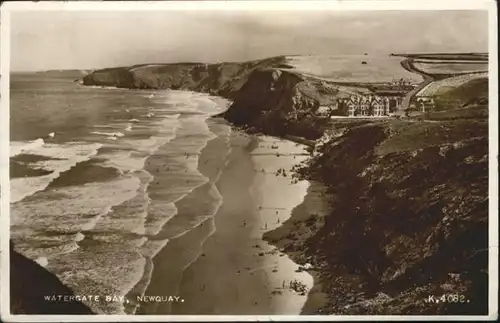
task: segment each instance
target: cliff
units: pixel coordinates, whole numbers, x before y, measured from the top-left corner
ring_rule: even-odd
[[[10,310],[11,314],[37,314],[41,315],[48,314],[95,314],[86,305],[76,300],[68,301],[49,301],[45,300],[45,296],[68,297],[74,296],[74,293],[67,287],[53,274],[33,261],[16,252],[11,243],[10,250]]]
[[[123,67],[109,68],[98,70],[82,78],[82,83],[86,85],[109,86],[122,88],[141,89],[175,89],[188,90],[208,93],[232,99],[247,80],[249,75],[255,70],[262,68],[273,67],[278,67],[284,61],[284,57],[274,57],[272,58],[241,63],[222,63],[214,64],[192,63],[162,64],[146,64]]]
[[[327,185],[332,212],[321,218],[316,215],[305,221],[306,229],[290,221],[288,230],[271,232],[264,237],[291,254],[298,263],[311,262],[319,271],[320,281],[326,288],[330,302],[322,312],[337,314],[456,314],[487,314],[488,297],[488,118],[479,117],[475,119],[457,119],[438,122],[394,120],[369,122],[364,124],[336,124],[336,135],[316,149],[318,153],[298,171],[303,177],[321,181]],[[458,300],[438,303],[427,301],[433,294],[437,299],[443,295],[457,295]]]
[[[224,63],[212,64],[190,63],[168,64],[148,64],[97,70],[81,79],[84,85],[107,86],[136,89],[166,89],[187,90],[207,93],[224,97],[234,101],[227,112],[221,115],[236,125],[245,126],[248,130],[261,131],[280,136],[287,134],[310,139],[317,139],[322,135],[327,119],[317,119],[316,111],[320,106],[332,103],[337,95],[342,94],[331,82],[304,75],[295,71],[284,56],[280,56],[261,60],[239,63]]]

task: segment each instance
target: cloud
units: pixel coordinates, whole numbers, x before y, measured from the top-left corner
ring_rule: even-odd
[[[12,69],[33,70],[67,68],[94,68],[152,62],[198,61],[204,62],[248,60],[283,54],[313,54],[375,52],[386,53],[397,51],[487,51],[487,13],[475,11],[247,11],[199,11],[193,12],[171,11],[167,12],[157,11],[105,11],[96,12],[61,11],[57,12],[25,12],[12,14],[11,61]]]

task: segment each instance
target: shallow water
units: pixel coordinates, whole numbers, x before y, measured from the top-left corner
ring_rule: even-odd
[[[298,314],[307,297],[284,291],[273,298],[271,294],[283,281],[298,277],[309,285],[307,273],[295,274],[296,264],[262,240],[262,233],[280,224],[270,224],[264,229],[265,212],[257,210],[257,205],[278,203],[283,222],[296,205],[300,204],[307,189],[307,181],[291,185],[288,179],[257,172],[262,166],[275,173],[277,167],[289,168],[299,160],[291,156],[278,160],[270,150],[258,148],[258,140],[236,132],[224,121],[210,117],[227,109],[229,101],[195,92],[130,90],[80,86],[66,78],[50,78],[26,74],[12,77],[11,167],[15,166],[16,171],[11,178],[11,237],[18,251],[42,264],[56,275],[78,295],[100,295],[102,300],[87,303],[93,311],[103,314],[205,314]],[[143,295],[184,296],[186,303],[140,303]],[[249,265],[246,276],[233,276],[240,269],[226,259],[228,249],[238,259],[236,263]],[[280,143],[280,153],[302,153],[301,148],[284,141]],[[256,243],[261,244],[266,255],[260,258],[253,248]],[[234,289],[233,285],[253,289],[245,296]],[[241,231],[240,216],[247,217],[248,225]],[[200,302],[211,290],[211,302]],[[242,298],[222,301],[235,293]],[[210,287],[210,281],[225,282]],[[264,145],[274,139],[262,138]],[[256,298],[266,300],[255,306]],[[109,301],[104,301],[105,296],[115,297]],[[204,293],[198,290],[200,284],[204,286]]]
[[[26,176],[19,172],[11,180],[11,236],[18,250],[32,259],[44,259],[45,266],[79,294],[99,294],[123,296],[132,290],[143,293],[152,269],[151,260],[168,242],[170,238],[184,234],[215,213],[221,200],[214,186],[207,186],[209,178],[198,171],[198,154],[215,135],[208,127],[207,118],[226,109],[228,102],[197,93],[176,91],[138,91],[81,87],[67,79],[48,79],[35,75],[24,75],[17,78],[13,76],[12,96],[11,161],[27,169],[44,170],[44,176]],[[179,209],[184,213],[182,200],[198,188],[207,196],[201,215],[179,217]],[[122,302],[89,303],[93,310],[100,313],[125,313]],[[34,114],[34,107],[40,113]]]

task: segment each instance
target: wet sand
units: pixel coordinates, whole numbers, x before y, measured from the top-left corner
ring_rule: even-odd
[[[288,169],[304,157],[298,155],[276,156],[276,149],[271,149],[271,145],[279,146],[281,154],[292,149],[297,153],[303,153],[295,144],[287,141],[278,142],[273,138],[256,138],[234,131],[230,136],[231,153],[228,157],[228,162],[215,186],[223,198],[223,202],[215,216],[181,237],[172,239],[154,259],[154,274],[146,295],[169,295],[178,296],[180,301],[143,304],[138,314],[208,315],[212,314],[227,315],[258,315],[299,314],[308,296],[295,292],[286,287],[291,280],[297,279],[312,288],[313,278],[306,272],[296,272],[298,266],[285,255],[262,239],[264,233],[281,225],[290,215],[293,208],[302,202],[307,191],[308,183],[290,184],[291,176],[276,176],[275,171],[279,168]],[[201,155],[199,165],[206,165]]]
[[[303,253],[303,244],[307,242],[323,225],[324,218],[330,211],[329,197],[326,187],[321,183],[311,181],[306,195],[303,202],[292,211],[291,217],[280,226],[274,230],[265,233],[264,239],[274,245],[280,250],[285,251],[296,263],[301,264],[311,263],[311,259]],[[307,315],[322,314],[322,308],[328,303],[328,298],[321,280],[321,269],[313,267],[307,270],[314,278],[314,285],[309,291],[307,301],[302,309],[301,315]]]

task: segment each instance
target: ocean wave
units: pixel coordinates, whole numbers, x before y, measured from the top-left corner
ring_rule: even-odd
[[[126,235],[120,232],[116,234],[116,230],[110,231],[100,231],[97,229],[92,232],[89,236],[91,240],[96,242],[100,242],[104,244],[122,244],[123,247],[131,248],[133,249],[142,247],[147,241],[147,237],[141,236],[136,236]]]
[[[96,125],[92,126],[95,128],[112,129],[121,129],[122,127],[122,125],[118,124],[110,124],[108,125]]]
[[[44,145],[45,141],[41,138],[31,141],[14,141],[10,143],[10,156],[11,158],[18,155],[34,149],[36,149]]]
[[[44,144],[30,147],[29,149],[25,148],[22,153],[44,156],[52,159],[29,163],[28,166],[35,169],[40,169],[50,171],[52,173],[43,176],[33,177],[13,178],[10,183],[11,193],[11,203],[15,203],[39,191],[43,190],[55,179],[63,172],[67,171],[77,164],[88,160],[97,154],[98,150],[103,145],[98,143],[85,143],[73,142],[65,144]]]
[[[105,217],[102,217],[93,229],[93,232],[110,231],[117,231],[123,235],[130,236],[130,234],[137,235],[143,235],[145,232],[145,223],[147,215],[147,208],[150,202],[150,199],[146,191],[147,188],[152,177],[146,171],[142,171],[135,174],[140,181],[140,184],[136,191],[134,196],[120,204],[115,206],[112,211],[107,213]]]
[[[105,137],[86,135],[91,140],[102,140],[103,144],[77,143],[87,148],[79,150],[71,143],[61,145],[47,144],[42,140],[36,144],[25,142],[31,146],[11,150],[11,154],[34,151],[38,155],[53,157],[58,159],[29,163],[30,167],[54,170],[54,174],[30,178],[22,178],[25,182],[12,179],[12,224],[15,229],[14,238],[20,242],[20,248],[34,258],[45,257],[49,269],[78,294],[104,294],[125,295],[134,288],[142,295],[150,281],[153,268],[151,260],[168,244],[169,239],[160,236],[164,227],[177,227],[171,237],[182,235],[197,227],[207,233],[215,231],[212,219],[223,200],[213,183],[218,177],[207,176],[199,171],[199,157],[209,141],[217,136],[207,127],[207,117],[224,109],[203,94],[169,93],[155,95],[155,100],[164,99],[170,109],[166,110],[141,107],[141,112],[135,115],[129,114],[109,125],[96,125],[91,134]],[[61,173],[90,158],[100,166],[111,167],[119,170],[119,177],[104,181],[59,187],[55,184],[45,188]],[[123,303],[118,302],[107,304],[89,304],[97,313],[121,314],[125,311]],[[177,220],[188,212],[194,213],[181,221]],[[204,194],[202,201],[195,198],[197,193]],[[178,214],[180,205],[183,214]],[[198,203],[199,213],[194,207]],[[37,187],[29,189],[23,186]],[[34,239],[27,238],[36,235]]]
[[[140,254],[136,248],[127,248],[121,241],[114,243],[96,244],[86,247],[82,247],[71,253],[64,254],[59,257],[51,259],[49,263],[50,270],[56,274],[61,280],[65,284],[78,294],[83,295],[102,295],[125,296],[142,278],[146,264],[146,259]],[[102,314],[125,314],[124,303],[118,300],[107,302],[89,302],[88,304],[93,311]]]
[[[180,237],[216,214],[222,202],[222,197],[214,184],[222,171],[222,167],[218,167],[212,175],[213,170],[205,167],[207,173],[200,172],[199,161],[200,154],[205,154],[205,160],[216,161],[218,165],[224,164],[227,160],[230,150],[228,139],[229,130],[224,127],[219,127],[223,134],[221,139],[226,147],[221,150],[205,151],[212,139],[219,138],[215,133],[210,130],[204,119],[198,118],[181,119],[181,126],[178,130],[176,138],[160,149],[157,156],[153,156],[149,158],[150,171],[155,177],[155,182],[152,187],[152,199],[148,212],[148,219],[163,219],[165,223],[160,232],[156,231],[158,237],[167,238],[173,238]],[[166,220],[164,214],[159,214],[168,203],[175,203],[175,207],[170,205],[172,210]],[[163,171],[157,174],[153,173],[155,166],[157,171],[164,168],[163,162],[168,165],[169,175],[162,178]],[[193,136],[193,128],[198,131]],[[214,143],[215,146],[220,146],[220,143]],[[183,151],[186,155],[181,155]]]
[[[68,233],[56,230],[52,231],[45,232],[31,229],[26,227],[18,228],[14,225],[12,226],[11,239],[19,241],[19,244],[24,246],[35,245],[59,245],[67,243],[76,242],[82,241],[85,237],[81,232],[74,232]]]
[[[94,134],[101,135],[111,137],[123,137],[124,135],[123,133],[119,132],[104,132],[94,131],[89,133]]]
[[[153,258],[165,247],[169,240],[167,239],[161,239],[157,240],[148,240],[145,244],[141,246],[140,251],[140,252],[144,257],[149,258]]]
[[[145,234],[150,236],[154,236],[158,235],[161,230],[167,222],[173,218],[177,213],[177,208],[173,202],[167,202],[154,200],[149,203],[147,211],[147,216],[145,224]]]
[[[159,236],[171,239],[178,238],[204,222],[215,215],[222,204],[223,199],[219,192],[213,183],[209,182],[198,187],[194,190],[175,203],[178,210],[178,215],[166,223]]]
[[[56,245],[44,246],[44,247],[24,245],[21,241],[15,241],[16,245],[16,249],[20,251],[23,255],[29,258],[34,260],[42,258],[47,260],[47,264],[50,263],[50,260],[61,255],[73,252],[79,248],[79,245],[74,241],[70,241],[60,244]]]
[[[216,229],[215,222],[213,217],[210,217],[205,220],[207,221],[202,222],[205,226],[209,228],[209,231],[200,242],[200,248],[198,253],[190,262],[186,264],[182,270],[183,271],[184,271],[195,262],[199,259],[203,252],[203,247],[206,241],[217,231]]]
[[[20,231],[24,227],[34,230],[50,232],[56,230],[60,232],[76,232],[84,230],[91,230],[98,220],[109,212],[111,207],[118,205],[134,197],[140,185],[140,181],[137,177],[129,175],[118,179],[105,182],[95,182],[77,186],[56,187],[49,190],[41,191],[27,199],[11,206],[11,224],[16,225],[16,229]]]

